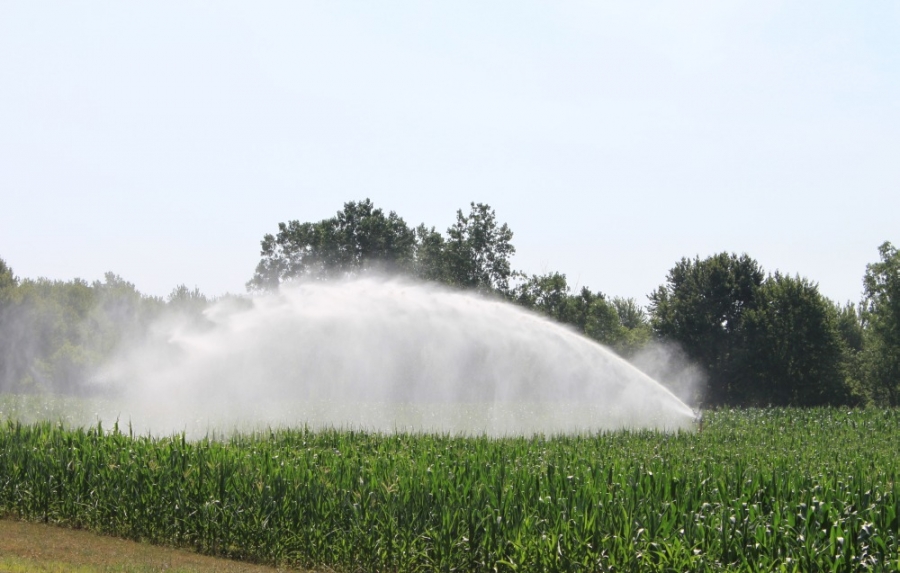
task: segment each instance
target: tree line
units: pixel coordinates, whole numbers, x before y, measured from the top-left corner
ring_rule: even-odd
[[[651,293],[646,308],[632,298],[610,297],[586,287],[573,290],[562,272],[531,275],[512,269],[513,233],[488,204],[472,203],[468,212],[457,211],[454,223],[443,233],[422,224],[413,228],[393,211],[386,213],[367,200],[346,203],[333,217],[316,222],[281,222],[276,233],[263,236],[259,263],[246,288],[251,291],[270,291],[289,281],[324,281],[376,272],[401,275],[494,296],[555,319],[627,357],[656,342],[674,345],[705,372],[705,382],[693,399],[704,406],[900,405],[900,255],[889,241],[879,246],[879,260],[868,265],[863,280],[863,297],[860,304],[837,304],[822,295],[814,281],[777,272],[769,274],[747,254],[721,253],[705,258],[684,258],[674,264],[662,284]],[[152,321],[167,313],[188,311],[198,315],[209,302],[199,291],[180,286],[165,299],[145,296],[118,276],[108,272],[103,282],[20,280],[0,258],[0,390],[79,392],[91,371],[123,341],[140,337]]]
[[[106,273],[104,280],[90,283],[81,279],[66,281],[44,279],[18,279],[7,263],[0,258],[0,392],[36,393],[45,392],[83,395],[91,393],[90,378],[105,361],[123,344],[140,341],[154,321],[168,315],[199,315],[209,302],[199,290],[180,285],[165,299],[141,294],[133,284],[112,273]]]

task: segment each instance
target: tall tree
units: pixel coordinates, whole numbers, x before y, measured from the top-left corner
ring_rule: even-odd
[[[866,385],[863,368],[863,352],[865,341],[865,332],[863,328],[861,314],[855,304],[849,302],[844,305],[833,303],[833,311],[836,317],[836,326],[842,342],[844,357],[842,361],[843,375],[848,395],[847,401],[852,404],[859,405],[870,403],[873,397]]]
[[[358,202],[348,202],[334,217],[315,223],[301,223],[295,220],[280,224],[277,235],[266,234],[261,243],[261,258],[253,278],[248,282],[248,288],[259,290],[273,289],[286,280],[297,278],[323,279],[353,275],[375,269],[397,272],[408,272],[412,270],[417,236],[393,210],[386,215],[369,200]]]
[[[2,297],[3,293],[7,293],[19,283],[13,272],[12,268],[0,257],[0,297]],[[3,298],[0,298],[0,302],[2,302]]]
[[[12,386],[12,382],[18,375],[19,366],[15,346],[18,328],[15,322],[14,307],[14,299],[18,282],[12,270],[2,258],[0,258],[0,392]]]
[[[707,375],[706,401],[713,405],[735,403],[740,400],[745,380],[740,362],[744,341],[744,312],[755,305],[757,292],[763,282],[764,274],[757,262],[745,254],[738,256],[734,254],[721,253],[703,260],[683,258],[667,275],[667,282],[650,295],[651,326],[659,336],[676,342],[692,360],[698,363]]]
[[[463,214],[462,210],[458,210],[456,221],[447,231],[448,237],[444,244],[443,255],[446,282],[453,286],[505,293],[509,293],[509,282],[513,274],[510,263],[511,256],[516,252],[511,242],[513,234],[506,224],[498,224],[495,212],[489,205],[472,202],[469,215]]]
[[[294,221],[280,223],[277,235],[266,234],[261,243],[261,259],[252,278],[247,285],[250,290],[270,290],[287,280],[299,278],[321,280],[351,276],[371,270],[412,275],[424,280],[438,282],[452,286],[509,294],[509,280],[516,274],[511,270],[510,259],[516,250],[511,243],[512,233],[508,226],[497,221],[495,212],[489,205],[472,203],[470,213],[457,212],[456,222],[448,229],[446,238],[434,229],[422,225],[412,230],[394,211],[386,215],[367,199],[360,202],[350,202],[334,217],[314,223]]]
[[[445,242],[444,237],[433,227],[427,228],[423,223],[416,228],[416,240],[414,274],[418,278],[426,281],[444,283],[449,282],[449,274],[445,266],[444,256]]]
[[[843,365],[846,354],[838,322],[838,315],[833,304],[820,294],[816,285],[803,278],[786,276],[777,272],[766,280],[757,292],[755,305],[745,311],[746,347],[744,351],[743,367],[747,375],[747,385],[739,390],[744,404],[760,406],[816,406],[847,403],[849,397]]]
[[[900,405],[900,252],[889,242],[885,242],[879,248],[880,261],[867,265],[864,281],[864,299],[861,306],[861,312],[865,329],[865,348],[863,352],[863,365],[865,378],[874,398],[878,401],[894,406]]]
[[[819,293],[817,285],[805,279],[776,273],[763,280],[763,270],[748,256],[723,253],[703,260],[682,260],[668,274],[668,282],[651,295],[652,325],[657,334],[678,343],[687,355],[704,369],[707,376],[706,403],[714,405],[755,405],[808,406],[852,403],[856,398],[848,381],[848,368],[853,327],[834,304]]]

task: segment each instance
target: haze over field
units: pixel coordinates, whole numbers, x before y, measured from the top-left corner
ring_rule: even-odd
[[[671,392],[609,350],[563,326],[498,299],[401,280],[370,277],[329,283],[302,283],[249,299],[220,301],[195,320],[173,315],[157,323],[149,340],[125,351],[100,371],[100,395],[115,396],[104,422],[130,423],[135,430],[162,433],[187,430],[192,435],[271,426],[347,427],[378,431],[431,431],[456,434],[522,435],[591,432],[627,428],[692,429],[694,413]]]
[[[491,204],[516,233],[516,267],[530,273],[563,271],[572,283],[643,301],[680,257],[746,251],[770,271],[800,274],[820,283],[822,293],[835,301],[859,300],[864,269],[884,240],[896,240],[900,179],[900,5],[890,2],[864,3],[755,1],[722,3],[540,3],[532,2],[400,4],[316,3],[2,3],[0,11],[0,254],[20,276],[94,280],[113,270],[148,294],[165,295],[182,282],[209,295],[241,291],[258,258],[259,238],[281,220],[317,221],[333,214],[343,201],[371,197],[378,206],[442,229],[472,200]]]

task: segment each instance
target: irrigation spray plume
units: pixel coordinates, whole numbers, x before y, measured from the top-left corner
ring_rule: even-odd
[[[669,390],[607,349],[558,324],[510,304],[479,295],[398,280],[367,278],[339,282],[298,284],[248,299],[226,299],[211,306],[200,321],[181,320],[157,324],[148,342],[126,352],[105,368],[99,381],[117,390],[124,405],[115,415],[142,431],[203,433],[279,425],[356,428],[374,431],[432,431],[458,434],[519,435],[589,432],[624,428],[691,429],[695,413]]]

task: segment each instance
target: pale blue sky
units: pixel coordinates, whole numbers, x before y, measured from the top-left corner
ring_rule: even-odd
[[[770,271],[798,273],[818,282],[825,296],[857,302],[866,263],[875,261],[881,241],[900,243],[900,2],[847,2],[453,2],[1,2],[0,12],[0,254],[20,276],[95,280],[111,269],[150,294],[166,295],[181,282],[211,295],[242,291],[258,260],[259,239],[285,220],[315,221],[333,215],[347,201],[368,198],[414,225],[423,222],[444,230],[470,201],[487,202],[515,232],[515,266],[530,273],[564,271],[572,283],[639,300],[664,281],[666,272],[683,256],[746,251]]]

